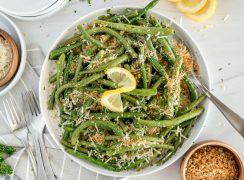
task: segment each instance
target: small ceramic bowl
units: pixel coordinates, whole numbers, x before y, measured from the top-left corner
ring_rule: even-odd
[[[244,180],[244,168],[243,161],[241,157],[235,149],[234,149],[229,145],[223,142],[214,140],[210,140],[208,141],[204,141],[194,145],[190,148],[184,156],[184,157],[181,164],[181,178],[182,180],[186,180],[185,176],[186,172],[186,168],[189,160],[194,153],[201,148],[207,146],[219,146],[224,148],[231,152],[234,156],[239,169],[239,175],[238,180]]]
[[[12,79],[16,72],[19,64],[19,54],[17,46],[13,38],[5,31],[1,29],[0,30],[0,37],[9,43],[10,46],[12,51],[12,57],[10,67],[6,75],[1,79],[0,80],[0,86],[2,86],[9,82]]]
[[[18,51],[19,57],[19,61],[17,69],[13,77],[5,84],[1,86],[0,87],[0,96],[2,96],[8,92],[14,87],[21,77],[24,71],[26,63],[26,46],[24,38],[21,32],[14,22],[4,14],[1,11],[0,14],[0,25],[1,29],[8,33],[13,39],[16,44]]]

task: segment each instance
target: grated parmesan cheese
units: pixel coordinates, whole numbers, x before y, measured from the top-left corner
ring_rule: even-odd
[[[12,56],[12,50],[8,42],[2,38],[0,36],[0,79],[3,79],[7,74],[11,66]]]

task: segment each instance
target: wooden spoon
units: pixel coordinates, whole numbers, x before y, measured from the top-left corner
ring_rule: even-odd
[[[12,52],[12,58],[10,66],[8,73],[3,77],[5,78],[0,79],[0,86],[2,86],[9,82],[12,79],[16,72],[17,71],[20,59],[19,58],[19,54],[17,46],[14,40],[8,33],[3,30],[0,29],[0,37],[7,41],[9,44],[11,48]]]

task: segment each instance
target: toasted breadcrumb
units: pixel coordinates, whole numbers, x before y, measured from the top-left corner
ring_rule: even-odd
[[[233,154],[231,152],[224,148],[219,146],[208,146],[201,148],[195,152],[189,160],[187,165],[186,176],[186,180],[195,180],[199,179],[210,180],[236,180],[238,179],[239,171],[238,166]]]

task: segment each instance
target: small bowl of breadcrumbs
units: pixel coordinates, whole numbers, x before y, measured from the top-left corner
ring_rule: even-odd
[[[225,142],[210,140],[212,141],[205,141],[195,145],[191,147],[185,155],[182,162],[181,167],[181,179],[184,180],[244,180],[244,167],[243,162],[240,156],[235,149],[224,143]]]

